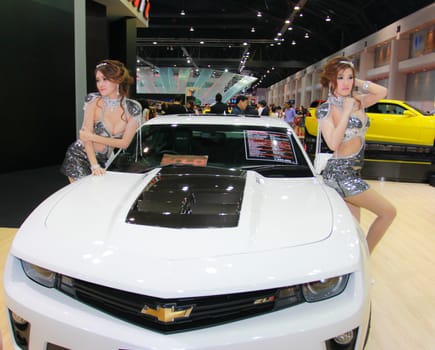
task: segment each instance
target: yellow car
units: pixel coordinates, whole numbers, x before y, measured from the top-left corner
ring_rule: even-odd
[[[435,115],[427,115],[416,108],[403,101],[384,99],[366,109],[366,112],[370,119],[370,126],[366,135],[367,151],[376,151],[377,154],[381,153],[384,159],[418,160],[435,162],[435,152],[434,148],[435,136]],[[313,153],[316,140],[317,130],[317,120],[314,113],[310,112],[311,115],[306,117],[305,123],[306,131],[306,141],[309,153]]]

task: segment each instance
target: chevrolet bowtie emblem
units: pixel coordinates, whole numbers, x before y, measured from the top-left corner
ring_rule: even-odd
[[[166,323],[173,322],[177,318],[185,318],[189,317],[193,309],[193,306],[176,307],[176,305],[157,306],[156,310],[152,308],[145,304],[141,311],[142,314],[148,315],[156,318],[158,321]]]

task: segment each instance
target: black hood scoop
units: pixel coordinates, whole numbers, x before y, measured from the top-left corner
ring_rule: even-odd
[[[234,227],[238,225],[246,178],[246,171],[231,171],[226,169],[188,166],[168,166],[163,168],[148,184],[134,203],[125,221],[132,224],[173,228],[189,228]]]

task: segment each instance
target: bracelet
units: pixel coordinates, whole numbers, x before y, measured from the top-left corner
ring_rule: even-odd
[[[361,87],[361,91],[364,93],[367,93],[368,91],[370,82],[368,81],[364,81]]]
[[[92,171],[100,168],[100,165],[98,164],[94,164],[96,165],[92,165],[91,168]]]

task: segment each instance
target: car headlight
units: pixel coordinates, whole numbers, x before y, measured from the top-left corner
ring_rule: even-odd
[[[343,292],[346,287],[349,277],[349,275],[344,275],[342,276],[334,277],[304,284],[302,287],[302,291],[305,299],[308,302],[314,302],[330,298],[335,296]]]
[[[54,272],[36,265],[29,263],[25,261],[21,260],[21,263],[23,270],[27,277],[39,284],[45,287],[51,288],[55,287],[57,279],[57,274]]]

